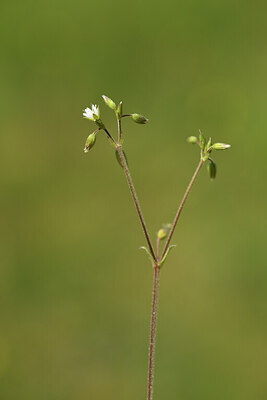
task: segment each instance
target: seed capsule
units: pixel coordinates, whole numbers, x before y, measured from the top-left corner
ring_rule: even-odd
[[[213,160],[209,158],[207,163],[207,168],[209,176],[211,180],[215,179],[216,175],[216,165]]]

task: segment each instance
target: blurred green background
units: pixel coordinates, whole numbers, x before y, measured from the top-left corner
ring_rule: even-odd
[[[128,120],[123,121],[125,145],[131,171],[152,238],[162,223],[170,222],[198,161],[198,149],[185,143],[186,137],[197,133],[199,128],[214,140],[233,144],[230,151],[217,153],[214,157],[218,167],[217,179],[211,183],[203,169],[188,201],[173,240],[177,244],[161,274],[159,324],[157,335],[155,399],[184,400],[267,400],[266,366],[267,358],[267,273],[265,264],[266,150],[266,17],[267,6],[264,2],[208,0],[127,2],[100,0],[96,2],[83,0],[13,1],[2,0],[0,18],[1,50],[0,73],[1,79],[0,136],[1,154],[1,244],[0,293],[1,315],[0,344],[0,398],[4,400],[32,400],[145,399],[152,281],[153,273],[145,254],[137,249],[146,244],[123,173],[115,160],[114,152],[104,135],[100,135],[93,150],[87,156],[83,152],[85,138],[95,128],[92,123],[82,118],[82,110],[92,102],[100,105],[103,120],[113,133],[116,128],[114,116],[100,98],[103,93],[117,101],[124,100],[124,112],[140,112],[149,118],[149,124],[141,127]]]

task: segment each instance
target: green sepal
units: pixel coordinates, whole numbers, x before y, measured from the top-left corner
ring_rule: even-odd
[[[159,264],[159,267],[162,267],[167,258],[167,257],[169,253],[172,248],[176,247],[176,245],[173,245],[169,246],[163,258]]]
[[[155,264],[155,262],[152,256],[149,251],[145,246],[142,246],[138,249],[142,249],[145,250],[145,251],[147,254],[149,258],[153,265]]]

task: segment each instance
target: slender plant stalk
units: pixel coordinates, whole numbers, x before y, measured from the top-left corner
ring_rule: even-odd
[[[157,237],[157,246],[156,250],[157,254],[157,259],[159,262],[160,258],[160,254],[159,256],[160,248],[160,237]]]
[[[214,162],[209,156],[212,150],[224,150],[230,147],[230,144],[218,143],[212,144],[211,137],[207,142],[200,130],[199,138],[192,136],[188,137],[188,142],[193,144],[195,143],[201,148],[201,158],[182,199],[176,214],[164,247],[160,257],[160,240],[166,238],[166,235],[159,235],[160,230],[157,235],[156,254],[154,251],[147,227],[144,219],[139,201],[134,186],[122,147],[122,141],[121,118],[126,117],[132,117],[135,123],[144,124],[148,122],[147,118],[139,114],[129,114],[121,115],[122,111],[122,101],[116,109],[116,104],[106,96],[102,96],[107,105],[115,111],[117,117],[118,127],[118,143],[106,128],[100,119],[99,107],[93,104],[91,109],[87,108],[83,112],[84,117],[95,122],[98,126],[97,130],[88,136],[84,151],[87,153],[93,146],[95,142],[95,135],[99,130],[103,129],[116,148],[120,158],[120,163],[124,170],[125,174],[137,211],[149,249],[143,248],[148,252],[151,259],[154,272],[154,277],[151,322],[149,354],[148,377],[147,400],[152,400],[153,392],[154,370],[154,363],[155,345],[157,318],[159,283],[160,269],[168,254],[169,245],[181,213],[185,203],[194,183],[203,164],[207,161],[210,178],[214,179],[216,175],[216,166]]]
[[[104,130],[111,141],[116,145],[116,142],[113,137],[107,129],[105,128]]]
[[[126,160],[123,153],[121,145],[116,145],[117,149],[119,153],[122,163],[123,168],[126,176],[131,193],[136,207],[141,224],[150,250],[150,252],[155,262],[157,263],[157,259],[155,255],[150,237],[148,232],[142,212],[140,204],[136,193],[130,173]]]
[[[119,119],[117,120],[118,126],[118,142],[120,145],[121,141],[121,119]]]
[[[133,198],[143,229],[151,254],[155,262],[154,266],[154,274],[153,297],[152,304],[151,325],[150,336],[149,355],[148,378],[147,400],[152,400],[153,392],[154,370],[155,339],[156,339],[157,310],[158,300],[159,278],[160,270],[159,263],[164,256],[167,250],[176,226],[181,212],[195,180],[203,164],[203,160],[201,159],[188,186],[177,212],[168,237],[161,257],[159,256],[160,248],[160,240],[158,237],[157,240],[156,255],[155,255],[149,234],[145,222],[133,183],[121,146],[122,145],[116,145],[121,159],[123,167]]]
[[[162,253],[161,260],[162,260],[167,250],[169,245],[176,226],[181,213],[187,198],[191,190],[193,185],[202,166],[204,162],[201,157],[201,159],[197,167],[189,184],[184,195],[184,196],[178,209],[172,225],[172,227],[170,231]]]
[[[152,400],[153,390],[154,368],[155,341],[156,333],[157,314],[158,298],[159,281],[160,267],[156,265],[154,265],[154,275],[153,296],[152,305],[151,326],[150,337],[149,356],[148,379],[148,383],[147,400]]]

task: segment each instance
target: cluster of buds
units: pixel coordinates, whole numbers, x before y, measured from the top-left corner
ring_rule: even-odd
[[[93,122],[97,125],[98,129],[89,135],[87,139],[85,144],[84,151],[86,153],[93,147],[96,141],[96,134],[102,130],[105,131],[108,137],[116,148],[117,150],[118,145],[121,145],[121,131],[119,134],[118,141],[115,141],[114,139],[108,131],[100,118],[100,110],[98,105],[92,105],[91,108],[88,107],[84,109],[83,113],[83,117]],[[129,117],[136,123],[141,124],[145,124],[149,121],[147,118],[140,114],[135,113],[131,114],[123,114],[122,109],[122,101],[117,105],[113,100],[104,95],[102,97],[107,106],[114,111],[117,119],[119,121],[124,117]],[[116,157],[121,165],[120,157],[118,156],[118,152],[116,149]]]
[[[201,158],[204,163],[207,162],[207,168],[210,179],[215,179],[216,175],[216,165],[212,158],[210,156],[212,150],[225,150],[231,147],[231,145],[222,143],[216,143],[212,144],[212,141],[210,137],[207,141],[205,137],[200,130],[198,138],[194,136],[191,136],[187,138],[188,143],[195,144],[196,144],[200,147],[201,153]]]

